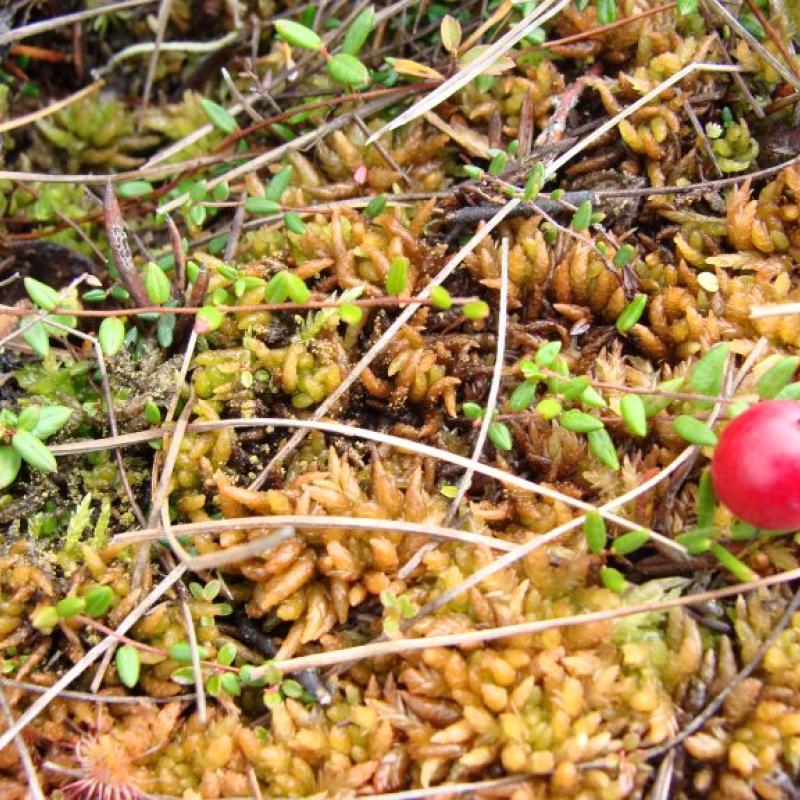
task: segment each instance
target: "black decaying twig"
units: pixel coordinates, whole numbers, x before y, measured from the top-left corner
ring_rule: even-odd
[[[240,641],[268,658],[272,658],[277,654],[278,649],[271,637],[261,631],[243,611],[239,610],[232,619],[232,628]],[[321,679],[317,669],[300,670],[296,676],[298,681],[321,705],[326,706],[332,702],[332,695]]]

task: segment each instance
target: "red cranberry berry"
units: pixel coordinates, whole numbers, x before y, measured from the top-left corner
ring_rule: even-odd
[[[719,499],[741,520],[759,528],[770,530],[800,529],[800,402],[785,400],[762,401],[735,418],[725,429],[715,449],[711,465],[711,472],[714,488]]]

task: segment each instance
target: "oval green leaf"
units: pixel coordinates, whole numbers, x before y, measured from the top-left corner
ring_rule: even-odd
[[[99,618],[104,616],[114,603],[115,597],[114,591],[109,586],[95,586],[84,595],[85,607],[86,614],[93,618]]]
[[[118,317],[108,317],[102,320],[98,330],[98,340],[104,355],[111,357],[115,355],[122,348],[125,338],[126,331],[124,322]]]
[[[40,439],[30,432],[25,430],[17,430],[12,439],[12,446],[26,462],[35,468],[47,472],[53,472],[57,470],[57,464],[55,458],[44,443]]]
[[[771,399],[776,397],[781,390],[788,385],[794,376],[800,362],[800,357],[794,356],[787,356],[771,367],[762,375],[757,384],[757,390],[760,397],[764,399]]]
[[[627,428],[632,433],[637,436],[642,437],[646,436],[647,432],[646,412],[643,400],[639,395],[627,394],[622,397],[620,403],[621,412]]]
[[[612,440],[608,432],[604,427],[600,429],[590,431],[587,436],[590,451],[603,464],[613,470],[619,470],[620,466],[616,451]]]
[[[12,484],[16,477],[21,466],[21,456],[11,445],[2,445],[0,448],[0,489],[3,489]]]
[[[32,434],[42,440],[45,440],[56,433],[61,430],[70,418],[72,413],[72,409],[68,407],[59,405],[45,406],[40,410],[40,414],[35,426],[31,430]]]
[[[130,645],[124,645],[117,650],[115,662],[117,673],[121,682],[128,688],[133,688],[138,682],[140,674],[141,664],[139,654],[137,649]]]
[[[59,294],[56,290],[44,283],[32,277],[26,277],[24,280],[24,286],[32,302],[38,307],[46,311],[51,311],[58,306],[59,300]]]
[[[605,522],[602,516],[596,512],[590,512],[586,514],[584,522],[583,529],[588,548],[593,554],[599,554],[603,552],[606,546],[607,538],[607,534]]]
[[[161,305],[171,298],[171,285],[168,277],[161,267],[156,263],[151,261],[146,264],[144,271],[144,283],[145,289],[150,300],[157,305]]]
[[[322,41],[318,34],[311,29],[303,25],[292,20],[283,19],[275,22],[275,28],[279,37],[293,46],[313,51],[320,50],[322,46]]]
[[[680,415],[673,421],[672,426],[675,432],[686,441],[694,445],[703,446],[714,446],[717,442],[717,436],[709,426],[696,418],[688,415]]]
[[[344,53],[338,53],[330,58],[327,63],[328,72],[335,82],[349,88],[359,88],[366,85],[370,82],[369,72],[365,65],[354,56]]]
[[[371,5],[358,14],[347,30],[342,43],[341,52],[356,57],[364,45],[374,25],[375,14],[374,7]]]
[[[626,533],[616,538],[611,547],[613,553],[618,556],[625,556],[637,550],[641,547],[649,540],[650,536],[649,532],[642,530],[634,530]]]
[[[214,126],[226,134],[230,134],[237,129],[237,123],[235,117],[222,106],[215,102],[205,97],[200,99],[200,104],[208,118]]]

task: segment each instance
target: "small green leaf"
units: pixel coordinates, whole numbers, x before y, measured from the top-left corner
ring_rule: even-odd
[[[128,688],[133,688],[138,682],[140,674],[141,664],[138,650],[134,647],[130,645],[124,645],[117,650],[115,661],[117,673],[121,682]]]
[[[22,409],[18,416],[17,423],[18,427],[29,431],[33,431],[39,419],[41,411],[41,407],[37,405],[30,405]]]
[[[228,200],[230,196],[230,187],[227,181],[222,181],[215,186],[212,192],[213,199],[218,202],[224,202]]]
[[[269,182],[265,190],[264,199],[278,203],[289,185],[291,180],[293,169],[291,165],[287,165],[274,175]]]
[[[54,606],[46,606],[37,610],[31,617],[31,625],[37,630],[48,635],[52,631],[59,622],[59,616]]]
[[[399,296],[404,292],[408,284],[408,269],[409,263],[407,258],[399,256],[393,259],[390,264],[386,279],[386,290],[389,295]]]
[[[475,180],[480,180],[484,174],[482,169],[479,167],[474,165],[468,164],[469,165],[464,165],[463,170],[466,175],[471,178]]]
[[[607,534],[605,522],[602,516],[596,512],[587,512],[584,522],[583,529],[588,548],[593,554],[599,554],[603,552],[606,546],[607,538]]]
[[[543,398],[536,406],[535,409],[536,414],[546,421],[553,419],[559,415],[562,411],[562,406],[560,402],[554,398],[550,397]]]
[[[194,330],[200,334],[206,334],[217,330],[223,323],[225,317],[223,313],[213,306],[204,306],[196,312]]]
[[[277,213],[281,210],[280,204],[276,201],[270,200],[264,197],[248,197],[245,202],[244,208],[247,213],[258,215],[269,215]]]
[[[12,484],[16,477],[21,466],[21,455],[11,446],[3,444],[0,448],[0,489],[3,489]]]
[[[170,645],[168,649],[168,654],[170,658],[178,662],[189,663],[192,661],[192,651],[191,644],[187,641],[182,641]],[[198,657],[203,661],[208,657],[208,653],[207,649],[201,646],[197,646]]]
[[[603,429],[603,424],[601,420],[590,414],[574,409],[572,409],[560,415],[558,419],[559,423],[565,428],[570,431],[581,433],[586,433]]]
[[[570,225],[571,228],[576,231],[582,231],[587,229],[591,223],[592,213],[592,203],[588,200],[584,200],[574,213]]]
[[[150,399],[148,399],[144,408],[144,415],[147,422],[152,425],[157,425],[162,421],[162,417],[160,409],[158,405]]]
[[[203,587],[202,594],[203,599],[208,602],[213,602],[220,593],[222,587],[221,580],[215,579],[210,581]]]
[[[566,382],[560,382],[557,388],[557,392],[562,395],[565,400],[574,400],[582,396],[584,392],[590,385],[590,379],[586,376],[578,376]]]
[[[192,182],[189,188],[189,195],[192,201],[197,202],[203,201],[207,198],[208,192],[208,182],[204,179],[200,179]]]
[[[105,290],[98,288],[87,290],[81,296],[83,301],[92,303],[97,302],[103,302],[107,297],[107,293]]]
[[[800,400],[800,381],[791,383],[784,387],[775,395],[775,399],[781,399]]]
[[[730,536],[733,541],[745,541],[754,539],[758,534],[758,530],[755,526],[739,521],[730,527]]]
[[[717,542],[711,542],[709,549],[722,566],[729,570],[740,582],[748,582],[756,580],[758,575],[732,553]]]
[[[218,697],[221,690],[221,684],[220,675],[215,673],[210,676],[206,682],[205,689],[207,693],[213,697]]]
[[[372,198],[365,209],[366,216],[370,219],[374,219],[383,212],[388,202],[386,194],[379,194]]]
[[[678,0],[677,5],[677,10],[682,17],[697,12],[699,5],[699,0]]]
[[[763,399],[771,399],[776,397],[780,391],[788,385],[794,376],[800,363],[800,357],[794,356],[789,356],[782,359],[766,371],[759,380],[757,386],[758,395]]]
[[[525,381],[517,386],[509,399],[508,404],[511,409],[516,412],[522,411],[528,407],[535,400],[537,388],[537,382]]]
[[[117,192],[120,197],[127,199],[146,196],[152,194],[153,190],[152,184],[145,180],[140,179],[123,182],[117,187]]]
[[[307,303],[310,297],[311,293],[303,280],[299,276],[292,272],[287,271],[286,276],[286,284],[287,294],[293,303],[303,304]]]
[[[173,314],[163,314],[159,316],[156,328],[156,332],[157,340],[160,346],[165,349],[170,347],[172,343],[176,321],[176,316]]]
[[[169,279],[164,271],[156,263],[151,261],[146,264],[144,272],[144,285],[148,296],[152,303],[156,305],[161,305],[171,298],[171,285]]]
[[[321,50],[322,45],[322,41],[318,34],[309,28],[294,21],[285,19],[282,19],[275,22],[275,28],[279,37],[294,47],[315,51]]]
[[[196,227],[202,227],[207,217],[207,212],[205,207],[201,205],[193,205],[189,211],[189,218],[192,224]]]
[[[705,527],[713,524],[716,508],[716,497],[710,472],[707,468],[701,474],[698,484],[697,511],[697,523],[699,527]]]
[[[233,664],[237,654],[237,647],[231,642],[226,642],[219,650],[217,654],[217,663],[227,666]]]
[[[38,307],[46,311],[51,311],[57,307],[59,302],[59,294],[56,290],[44,283],[32,277],[26,277],[24,280],[24,286],[32,302]]]
[[[520,370],[526,379],[530,380],[539,381],[544,380],[546,376],[541,371],[538,365],[533,361],[529,359],[520,359],[519,366]]]
[[[291,698],[296,699],[302,696],[304,690],[300,683],[292,679],[287,679],[281,682],[281,690],[284,695]]]
[[[545,179],[545,173],[544,166],[541,162],[537,162],[529,172],[527,178],[523,193],[523,200],[529,201],[535,198],[539,193],[544,185]]]
[[[616,327],[619,333],[624,334],[628,332],[637,324],[643,313],[647,304],[648,298],[646,294],[638,294],[622,311],[616,321]]]
[[[481,406],[472,402],[465,402],[462,406],[462,410],[465,417],[469,420],[477,420],[482,418],[484,412]]]
[[[365,44],[374,24],[375,14],[374,7],[370,5],[358,14],[347,30],[343,39],[341,49],[342,52],[356,57]]]
[[[356,57],[345,53],[338,53],[330,58],[327,63],[328,72],[334,81],[348,88],[359,88],[369,84],[370,80],[369,72],[365,65]]]
[[[287,276],[289,273],[285,270],[275,274],[266,285],[264,297],[267,303],[281,303],[285,302],[288,296],[288,285]]]
[[[462,30],[460,22],[455,18],[448,14],[442,20],[440,26],[440,39],[445,50],[452,55],[456,55],[462,39]]]
[[[253,674],[256,668],[251,664],[246,664],[241,667],[239,673],[240,683],[245,686],[254,686],[258,687],[266,685],[267,680],[263,678],[256,678]]]
[[[306,226],[299,214],[295,212],[288,212],[284,214],[284,223],[289,231],[296,234],[301,235],[306,232]]]
[[[615,0],[597,0],[597,20],[600,25],[605,25],[613,23],[617,18],[617,9]]]
[[[86,604],[83,597],[73,595],[62,599],[56,605],[56,611],[61,619],[70,619],[82,613],[85,609]]]
[[[699,530],[688,531],[682,534],[676,535],[676,542],[685,548],[690,555],[699,555],[709,550],[712,540],[707,529],[697,529]]]
[[[719,394],[721,388],[723,373],[727,359],[729,348],[727,344],[721,344],[712,348],[696,363],[689,376],[688,383],[697,393],[713,396]]]
[[[501,150],[492,149],[489,153],[493,155],[487,170],[490,175],[497,176],[501,175],[508,163],[509,158],[507,153]]]
[[[673,430],[682,438],[686,441],[694,445],[703,446],[714,446],[717,442],[717,436],[709,426],[696,418],[688,415],[681,415],[676,417],[672,424]]]
[[[591,408],[606,408],[607,404],[605,400],[598,390],[591,386],[588,386],[580,396],[580,402],[585,405]]]
[[[613,553],[618,556],[625,556],[637,550],[641,547],[649,540],[650,536],[649,532],[644,530],[634,530],[626,533],[616,538],[611,547]]]
[[[739,17],[739,21],[744,28],[753,36],[760,41],[763,41],[766,37],[766,33],[763,27],[751,13],[747,12],[742,12]]]
[[[600,579],[603,585],[609,590],[619,594],[627,589],[628,583],[620,571],[612,567],[603,567],[600,571]]]
[[[549,367],[555,360],[561,351],[562,343],[559,341],[550,341],[540,347],[537,352],[534,358],[535,364],[543,368]]]
[[[605,428],[600,428],[602,429],[589,431],[587,437],[590,451],[603,464],[613,470],[619,470],[620,467],[616,451],[612,440],[608,432]]]
[[[488,435],[490,439],[499,450],[510,451],[513,447],[513,442],[511,432],[505,423],[501,422],[492,422],[489,426],[488,431]]]
[[[221,676],[220,681],[221,688],[228,694],[233,697],[237,697],[241,695],[241,685],[237,676],[238,675],[228,672]]]
[[[642,437],[646,436],[647,432],[646,412],[643,400],[639,395],[627,394],[621,398],[620,405],[621,412],[627,428],[632,433],[637,436]]]
[[[48,472],[55,472],[57,468],[56,460],[45,444],[31,432],[24,430],[17,430],[12,439],[12,446],[27,463],[37,469]]]
[[[475,321],[487,318],[490,310],[487,302],[480,300],[472,301],[465,304],[462,309],[462,312],[466,318]]]
[[[173,671],[170,676],[170,680],[180,685],[189,686],[194,685],[194,671],[192,666],[184,666]]]
[[[122,348],[125,338],[126,331],[124,322],[118,317],[107,317],[102,320],[98,330],[98,340],[104,355],[110,357],[115,355]]]
[[[452,299],[448,290],[441,286],[432,286],[429,293],[431,301],[434,306],[443,310],[451,309],[452,305]]]
[[[229,134],[233,133],[237,128],[237,123],[235,117],[222,106],[207,98],[204,97],[200,99],[200,104],[203,110],[213,125],[224,133]]]
[[[20,333],[23,339],[34,351],[38,355],[42,358],[46,358],[50,351],[48,331],[42,322],[37,322]]]
[[[87,615],[93,618],[99,618],[104,616],[112,606],[115,600],[115,593],[109,586],[95,586],[84,595],[85,605],[85,611]]]
[[[635,254],[635,250],[631,245],[626,243],[621,246],[613,258],[613,262],[614,266],[621,268],[627,265],[633,258]]]
[[[646,417],[649,419],[667,408],[672,403],[676,400],[673,398],[656,394],[644,397],[644,402]],[[676,378],[670,380],[664,381],[658,384],[657,389],[663,392],[676,392],[680,390],[684,383],[684,378]]]
[[[363,317],[363,310],[357,305],[349,303],[344,303],[339,308],[339,315],[341,320],[347,324],[358,324]]]
[[[35,426],[31,429],[31,433],[36,437],[42,440],[45,440],[56,433],[61,430],[70,418],[72,413],[72,409],[66,406],[56,405],[52,405],[41,408],[38,419]]]

